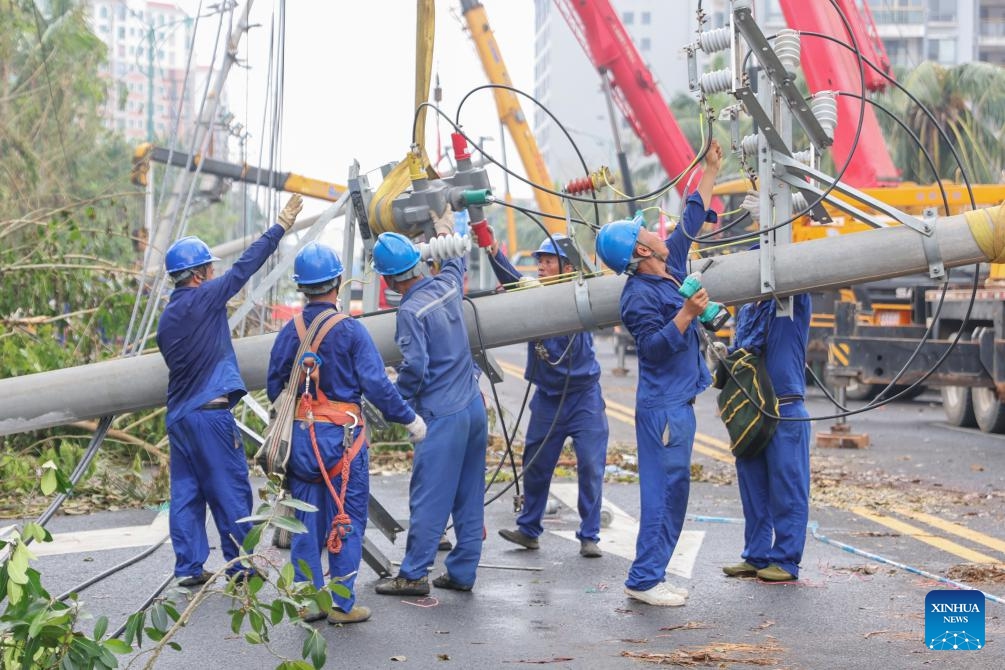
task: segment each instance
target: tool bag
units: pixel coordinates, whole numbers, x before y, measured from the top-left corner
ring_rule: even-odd
[[[729,433],[732,453],[736,458],[749,458],[760,454],[772,438],[777,428],[779,411],[778,402],[766,368],[758,356],[741,347],[719,361],[714,377],[714,386],[721,390],[717,400],[720,416]]]
[[[297,404],[300,399],[298,391],[305,381],[302,369],[299,363],[307,353],[315,353],[324,337],[333,326],[347,316],[332,309],[327,309],[314,318],[309,329],[304,332],[302,313],[294,317],[297,330],[301,337],[301,344],[293,361],[289,378],[286,385],[274,402],[270,414],[270,422],[266,430],[262,445],[255,455],[255,461],[267,475],[277,475],[285,477],[292,444],[292,435]]]

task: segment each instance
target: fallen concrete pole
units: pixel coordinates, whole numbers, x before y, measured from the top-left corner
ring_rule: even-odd
[[[0,435],[44,428],[116,413],[129,412],[162,405],[166,396],[167,370],[159,353],[0,380]],[[475,298],[465,309],[472,347],[479,347],[475,312],[483,346],[491,348],[619,323],[619,299],[624,277],[606,276],[585,281],[587,295],[572,282]],[[775,247],[775,295],[781,297],[810,290],[831,288],[929,271],[922,235],[905,227],[893,227]],[[746,303],[764,296],[760,288],[758,252],[742,252],[718,258],[703,278],[711,297],[728,304]],[[938,219],[935,240],[941,260],[947,268],[991,260],[977,244],[964,215]],[[263,388],[274,334],[236,339],[235,348],[245,382],[252,390]],[[394,313],[390,312],[361,317],[388,365],[397,361],[400,355],[394,343]],[[1005,226],[998,208],[991,208],[998,226]]]

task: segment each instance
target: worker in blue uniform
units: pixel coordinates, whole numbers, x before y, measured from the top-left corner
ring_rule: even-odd
[[[182,586],[199,586],[212,577],[203,568],[210,552],[205,525],[207,503],[220,536],[222,554],[228,562],[234,561],[251,524],[237,522],[252,513],[252,494],[243,442],[230,410],[246,392],[232,345],[226,305],[276,249],[303,206],[300,196],[294,194],[281,212],[276,223],[251,245],[225,274],[214,278],[213,257],[207,245],[196,237],[185,237],[173,243],[165,255],[165,265],[175,287],[158,323],[157,344],[169,370],[166,422],[170,445],[171,506],[169,520],[170,534],[176,557],[174,573]],[[228,567],[227,574],[247,577],[251,571],[236,563]]]
[[[448,517],[452,517],[456,543],[445,558],[446,571],[432,582],[437,587],[469,592],[476,581],[476,570],[483,544],[483,496],[487,439],[487,415],[479,389],[462,308],[465,257],[442,261],[438,275],[424,276],[418,250],[406,236],[388,232],[380,234],[373,250],[373,266],[402,297],[398,310],[395,339],[403,358],[397,369],[397,389],[429,426],[425,440],[416,444],[409,493],[410,518],[405,553],[397,577],[381,580],[376,587],[377,593],[393,595],[425,595],[429,593],[428,569],[432,566]],[[447,234],[453,231],[453,219],[449,210],[434,218],[437,233]]]
[[[589,331],[529,343],[524,378],[537,386],[530,404],[530,414],[523,457],[524,504],[515,529],[500,529],[499,534],[508,541],[532,550],[539,549],[539,538],[543,532],[542,519],[546,506],[551,481],[566,438],[572,438],[577,461],[578,507],[581,523],[576,535],[580,542],[580,555],[591,558],[600,557],[599,538],[603,481],[609,433],[604,401],[599,382],[601,371]],[[568,237],[556,233],[545,239],[534,253],[538,266],[538,279],[545,279],[576,270],[562,246]],[[521,281],[524,277],[496,247],[489,258],[496,276],[503,285]]]
[[[809,465],[810,426],[803,400],[805,392],[805,360],[812,306],[809,294],[800,294],[793,297],[792,314],[778,315],[773,299],[745,305],[737,312],[734,341],[731,350],[742,348],[761,356],[779,403],[779,415],[787,420],[779,421],[775,433],[766,447],[758,455],[736,459],[737,476],[745,522],[742,562],[722,568],[727,576],[756,576],[770,582],[798,580],[808,521],[810,476]]]
[[[308,532],[292,535],[291,558],[296,581],[311,580],[317,589],[325,588],[325,566],[329,580],[336,580],[349,590],[349,595],[332,592],[333,608],[328,612],[307,612],[302,617],[309,622],[326,617],[331,624],[357,623],[371,618],[369,608],[356,604],[355,581],[362,555],[362,542],[367,522],[369,490],[369,461],[364,429],[361,423],[360,399],[364,393],[388,420],[405,425],[413,439],[420,440],[425,434],[425,423],[405,402],[386,375],[384,363],[368,331],[356,320],[337,314],[343,264],[334,250],[314,241],[302,249],[295,258],[293,279],[308,300],[301,317],[286,324],[277,336],[271,352],[266,393],[274,403],[288,382],[303,335],[316,318],[325,318],[331,329],[319,332],[320,342],[315,351],[318,375],[310,392],[310,407],[302,398],[297,407],[287,478],[292,497],[317,507],[317,512],[295,511],[296,516],[306,527]],[[322,552],[328,554],[326,567],[320,559]],[[309,567],[309,576],[302,570],[301,563]],[[343,457],[349,460],[345,471]],[[302,393],[303,385],[293,392]]]
[[[619,274],[629,272],[620,300],[621,319],[637,343],[639,374],[635,410],[641,509],[636,554],[625,583],[625,592],[634,599],[656,606],[683,606],[688,592],[666,582],[666,569],[682,530],[689,494],[691,455],[696,428],[693,399],[710,384],[710,375],[701,354],[697,319],[710,299],[703,288],[686,300],[677,290],[687,274],[687,259],[691,241],[706,221],[715,221],[715,213],[707,208],[722,159],[722,148],[712,139],[704,160],[704,170],[696,192],[687,198],[682,218],[666,241],[644,227],[641,217],[607,224],[597,236],[597,252],[606,265]]]

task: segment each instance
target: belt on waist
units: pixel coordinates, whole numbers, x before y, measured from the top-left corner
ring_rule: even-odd
[[[799,395],[787,395],[783,396],[778,396],[777,398],[779,406],[791,404],[803,400],[803,396]]]
[[[216,399],[206,403],[198,408],[200,410],[208,410],[229,409],[230,405],[229,401],[225,399],[224,400]]]

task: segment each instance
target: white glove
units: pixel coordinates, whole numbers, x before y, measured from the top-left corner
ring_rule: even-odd
[[[405,426],[408,432],[409,432],[410,440],[413,444],[421,441],[425,439],[427,432],[427,426],[422,417],[416,414],[415,420]]]
[[[302,209],[303,204],[302,197],[298,194],[294,194],[290,198],[278,216],[278,223],[283,227],[285,231],[289,231],[294,224],[298,215]]]
[[[453,213],[449,206],[442,213],[438,215],[430,211],[434,225],[434,230],[437,235],[450,235],[454,233],[455,227]]]

